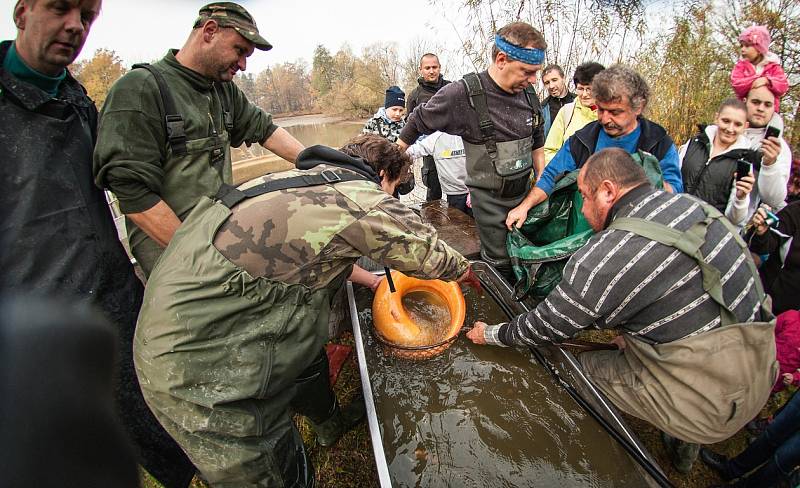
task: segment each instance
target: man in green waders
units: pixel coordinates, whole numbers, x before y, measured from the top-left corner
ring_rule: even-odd
[[[349,276],[360,255],[413,275],[472,283],[474,276],[466,259],[437,238],[436,231],[391,195],[406,176],[411,160],[394,145],[377,135],[358,135],[339,151],[316,145],[299,154],[297,169],[257,178],[235,189],[225,185],[214,199],[203,196],[179,228],[150,276],[134,342],[135,363],[145,398],[158,419],[183,448],[207,481],[216,487],[273,486],[301,487],[313,485],[313,471],[289,412],[296,407],[298,389],[314,390],[301,400],[322,445],[330,445],[364,416],[363,400],[340,409],[328,386],[327,362],[321,371],[317,366],[327,334],[330,299]],[[373,285],[371,278],[360,282]]]
[[[422,134],[430,134],[436,131],[461,136],[465,145],[467,174],[466,184],[470,191],[473,211],[480,237],[482,259],[493,265],[510,280],[514,280],[506,245],[507,230],[505,223],[508,213],[523,201],[530,189],[532,168],[537,176],[544,170],[544,137],[540,103],[532,87],[542,66],[546,44],[542,35],[527,23],[515,22],[500,29],[495,37],[491,66],[486,72],[467,74],[463,80],[443,87],[424,105],[417,107],[409,117],[397,143],[404,150]]]
[[[285,159],[293,162],[303,146],[286,131],[273,123],[272,117],[251,103],[232,81],[237,71],[245,71],[247,58],[257,49],[266,51],[273,47],[260,35],[253,17],[242,7],[232,2],[215,2],[201,8],[189,38],[180,50],[171,50],[157,63],[134,69],[117,81],[110,91],[102,110],[94,159],[94,173],[97,184],[114,192],[125,215],[131,252],[147,277],[181,222],[202,196],[212,197],[222,184],[233,182],[229,147],[258,143]]]

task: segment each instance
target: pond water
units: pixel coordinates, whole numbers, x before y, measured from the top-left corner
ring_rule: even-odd
[[[515,487],[523,486],[564,487],[611,487],[646,486],[641,474],[630,457],[552,378],[527,352],[509,348],[475,346],[462,335],[442,354],[426,361],[409,361],[386,355],[372,334],[371,293],[361,288],[356,294],[356,299],[384,449],[393,485],[397,487]],[[469,289],[465,294],[467,309],[466,324],[479,319],[493,324],[509,319],[500,307],[489,295],[479,296]]]

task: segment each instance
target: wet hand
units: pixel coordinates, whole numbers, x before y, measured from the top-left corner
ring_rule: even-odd
[[[736,192],[736,199],[741,200],[745,198],[752,191],[755,181],[753,173],[752,172],[740,180],[735,182]]]
[[[458,278],[457,282],[462,285],[465,285],[471,288],[479,294],[483,294],[483,290],[479,279],[470,266],[467,270],[462,276]]]
[[[782,376],[782,381],[785,386],[789,386],[791,385],[793,380],[793,377],[792,373],[784,373]]]
[[[467,332],[467,338],[471,340],[474,344],[481,345],[485,345],[486,343],[484,336],[484,332],[487,324],[483,322],[477,321],[474,324],[472,329]]]
[[[762,140],[761,147],[763,154],[763,158],[762,163],[767,166],[769,166],[775,163],[779,154],[781,150],[781,145],[780,140],[776,137],[770,137]]]
[[[619,350],[624,350],[626,346],[625,338],[621,335],[617,335],[611,342],[612,344],[616,345]]]
[[[512,230],[512,227],[517,226],[515,227],[520,228],[527,218],[529,208],[523,204],[521,204],[511,210],[507,215],[505,223],[508,229],[508,230]]]

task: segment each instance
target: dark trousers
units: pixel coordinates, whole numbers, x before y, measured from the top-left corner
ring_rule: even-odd
[[[781,411],[761,434],[741,453],[729,461],[730,474],[734,477],[740,477],[758,467],[758,469],[746,477],[739,480],[734,486],[741,487],[765,487],[774,486],[779,480],[787,478],[800,463],[800,395],[795,394]]]
[[[467,199],[468,193],[463,194],[449,195],[446,196],[449,207],[455,208],[474,218],[473,213],[471,208],[467,206]]]
[[[433,201],[441,199],[442,195],[442,192],[434,159],[432,156],[425,156],[423,159],[423,164],[421,172],[423,184],[427,187],[426,201]]]

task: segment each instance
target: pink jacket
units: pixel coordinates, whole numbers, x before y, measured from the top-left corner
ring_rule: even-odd
[[[744,59],[740,59],[734,67],[730,77],[731,84],[735,93],[738,98],[743,99],[746,97],[751,88],[753,83],[759,78],[764,77],[768,79],[768,87],[775,96],[775,107],[778,112],[779,99],[788,91],[789,86],[787,77],[779,62],[774,62],[779,60],[773,53],[769,53],[761,72],[757,73],[756,68],[752,63]]]
[[[797,370],[800,366],[800,311],[794,310],[789,310],[778,315],[775,332],[776,344],[776,353],[780,368],[780,373],[776,383],[773,389],[773,393],[784,389],[783,381],[782,377],[784,373],[790,373],[794,376],[792,383],[795,385],[800,385],[800,374]]]

